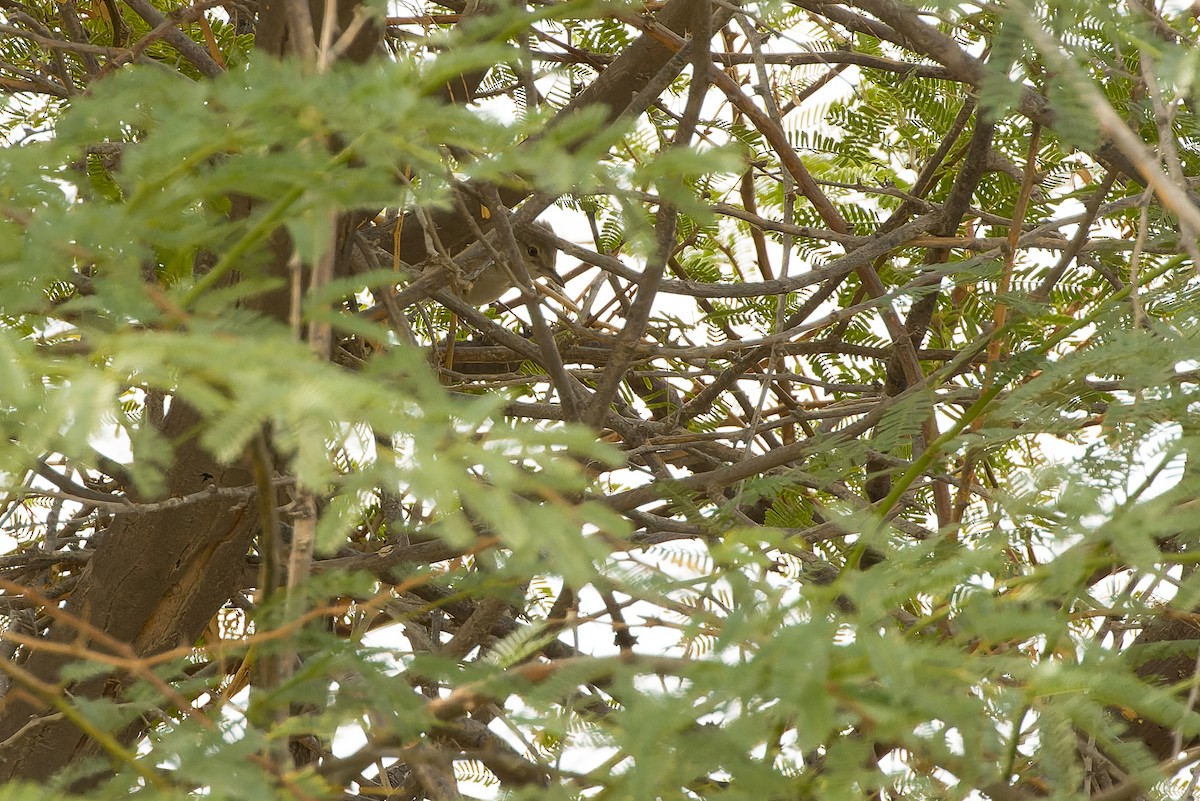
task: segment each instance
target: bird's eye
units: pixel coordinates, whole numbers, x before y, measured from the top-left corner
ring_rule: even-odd
[[[539,252],[538,246],[531,245],[527,247],[527,254],[532,257],[537,257]]]

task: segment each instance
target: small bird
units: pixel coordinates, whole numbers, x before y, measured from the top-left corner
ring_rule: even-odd
[[[470,287],[457,292],[465,301],[475,306],[483,306],[497,300],[516,285],[510,271],[485,254],[458,264],[462,274],[472,274],[485,260],[487,264]],[[566,284],[556,270],[557,250],[525,239],[518,234],[516,240],[521,251],[526,268],[533,279],[544,277],[561,286]],[[552,228],[546,223],[538,221],[529,226],[550,235],[554,233]]]

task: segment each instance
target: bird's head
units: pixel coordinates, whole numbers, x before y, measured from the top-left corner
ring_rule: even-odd
[[[509,270],[489,259],[487,264],[478,275],[474,283],[465,291],[460,293],[464,300],[473,305],[482,306],[497,300],[515,286]],[[532,279],[546,278],[562,287],[566,284],[556,270],[557,254],[556,249],[517,234],[516,239],[522,254],[524,263]],[[536,229],[547,235],[554,235],[553,229],[546,223],[538,221],[530,224],[530,228]],[[464,265],[464,269],[470,269],[470,264]]]
[[[540,277],[546,278],[561,286],[565,286],[564,279],[557,273],[556,265],[558,252],[555,248],[531,241],[518,236],[518,244],[522,247],[525,264],[532,278],[536,279]],[[530,227],[550,236],[554,236],[554,231],[549,224],[539,221],[531,223]]]

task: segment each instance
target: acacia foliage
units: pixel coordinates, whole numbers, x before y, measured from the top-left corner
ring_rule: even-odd
[[[884,798],[1180,797],[1197,762],[1195,455],[1197,235],[1196,19],[1139,1],[1120,6],[1080,0],[972,6],[874,0],[740,4],[707,1],[402,7],[129,3],[3,3],[4,158],[0,164],[0,283],[5,499],[0,797],[427,798]],[[490,227],[500,259],[530,241],[561,247],[566,294],[477,311],[456,300],[450,256]],[[523,226],[552,204],[558,241]]]

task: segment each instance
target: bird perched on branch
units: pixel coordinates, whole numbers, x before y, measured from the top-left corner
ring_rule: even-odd
[[[468,276],[476,272],[483,263],[488,262],[470,286],[456,293],[471,305],[482,306],[497,300],[510,289],[518,286],[518,280],[507,267],[497,262],[486,251],[476,257],[458,262],[461,273]],[[546,278],[560,286],[564,285],[563,278],[556,272],[557,250],[529,240],[518,233],[515,238],[522,254],[525,267],[532,279]],[[530,227],[552,236],[554,231],[546,222],[531,222]]]

